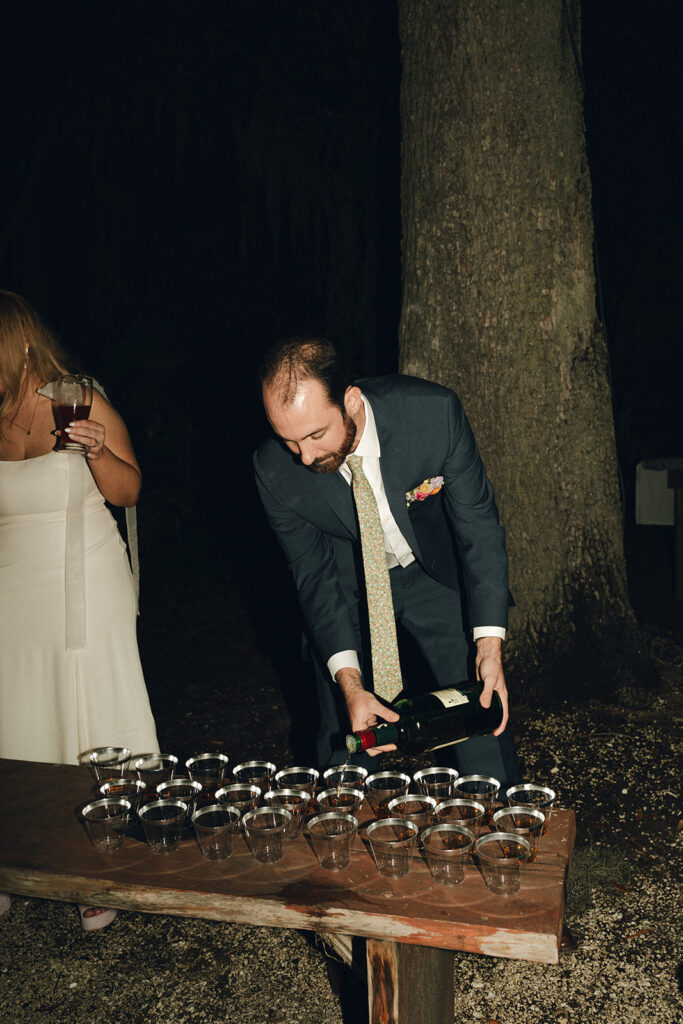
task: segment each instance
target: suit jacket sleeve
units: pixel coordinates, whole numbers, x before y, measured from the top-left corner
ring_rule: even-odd
[[[308,632],[324,664],[334,654],[344,650],[359,650],[359,639],[354,617],[354,609],[350,606],[346,596],[354,587],[352,564],[353,560],[350,542],[331,536],[302,517],[288,501],[275,492],[280,481],[275,473],[269,472],[257,452],[254,458],[257,488],[268,519],[284,551],[293,576]],[[341,580],[342,573],[349,577]]]
[[[507,626],[509,598],[505,533],[499,521],[492,488],[477,448],[473,434],[462,405],[452,391],[448,409],[449,445],[443,471],[446,508],[449,516],[462,569],[471,626]]]

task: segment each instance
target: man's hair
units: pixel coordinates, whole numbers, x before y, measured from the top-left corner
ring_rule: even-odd
[[[281,339],[269,349],[262,362],[259,377],[262,388],[275,390],[280,401],[285,405],[292,404],[301,383],[310,379],[316,379],[322,384],[331,403],[344,410],[344,398],[347,388],[354,383],[349,369],[331,341],[323,337],[303,336]]]

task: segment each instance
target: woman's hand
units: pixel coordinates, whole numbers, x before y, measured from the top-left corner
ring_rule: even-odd
[[[96,390],[93,395],[92,419],[72,421],[66,429],[66,435],[75,442],[84,445],[90,471],[98,488],[106,500],[113,505],[129,507],[136,503],[140,491],[141,475],[125,425],[117,412]]]
[[[106,430],[104,425],[96,421],[79,419],[71,422],[65,430],[70,440],[83,445],[86,449],[86,455],[89,460],[96,460],[100,458],[105,447]]]

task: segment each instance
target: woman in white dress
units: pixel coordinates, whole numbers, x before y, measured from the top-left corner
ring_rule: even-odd
[[[131,507],[139,496],[141,475],[124,422],[104,397],[95,390],[89,419],[74,421],[67,430],[71,439],[84,445],[86,452],[55,452],[55,423],[51,401],[36,390],[69,370],[54,338],[27,302],[11,292],[0,291],[0,624],[0,757],[77,764],[82,753],[97,746],[125,746],[138,753],[159,751],[156,734],[139,658],[136,634],[136,599],[125,547],[106,504]],[[87,931],[110,922],[116,912],[94,907],[80,907],[83,926]]]

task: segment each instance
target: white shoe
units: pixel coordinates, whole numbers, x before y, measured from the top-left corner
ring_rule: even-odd
[[[84,931],[92,931],[101,929],[106,927],[112,923],[117,914],[117,910],[112,908],[108,908],[92,905],[87,905],[77,904],[81,920],[82,927]]]
[[[6,914],[10,909],[12,900],[10,895],[5,893],[0,893],[0,916]]]

